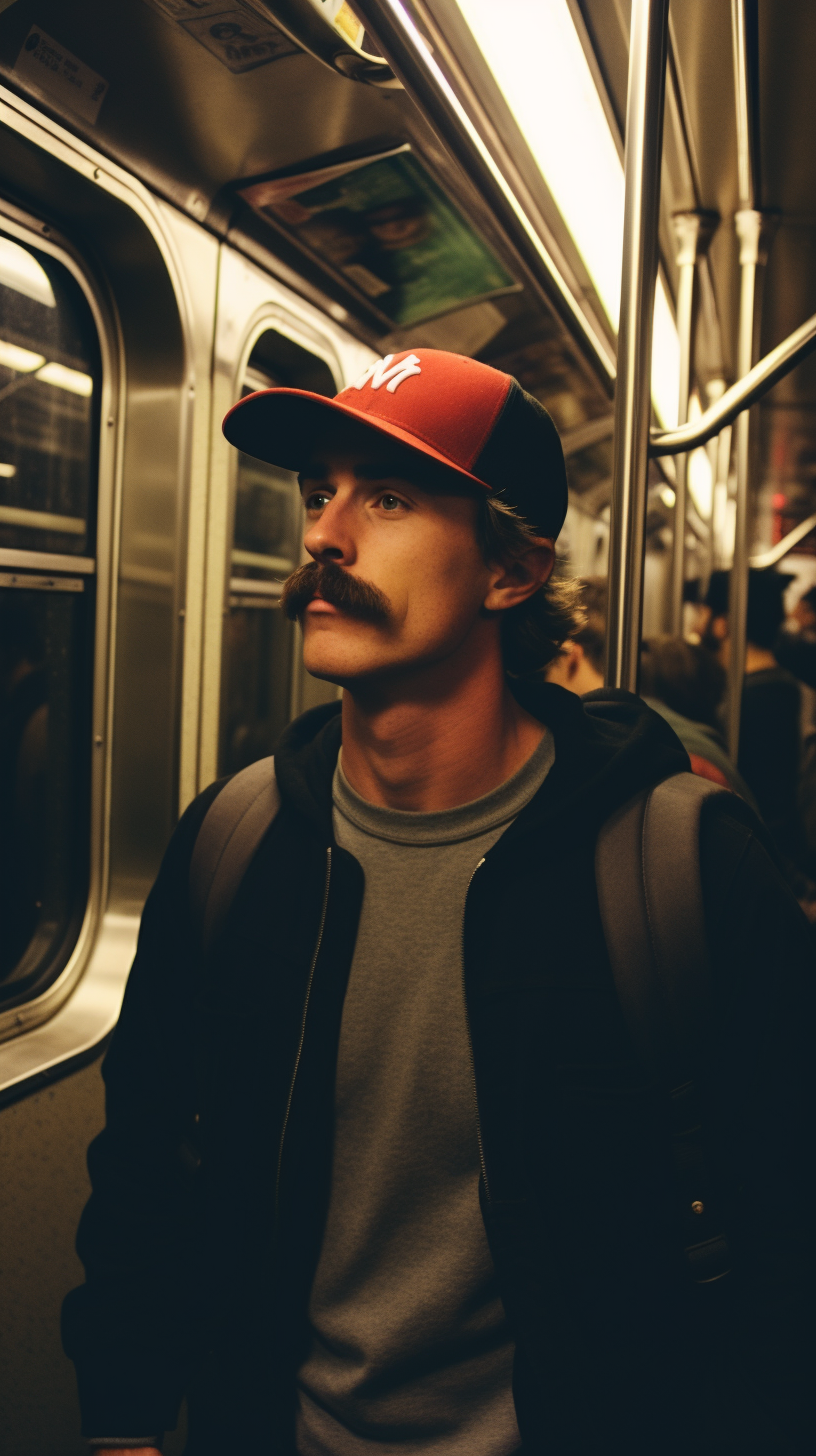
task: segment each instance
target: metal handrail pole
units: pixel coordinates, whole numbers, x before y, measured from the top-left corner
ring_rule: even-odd
[[[756,56],[758,40],[758,0],[731,0],[732,43],[735,85],[738,190],[742,208],[754,208],[758,203],[760,192],[760,156],[756,101]]]
[[[730,754],[735,764],[738,754],[745,655],[748,593],[748,543],[751,410],[744,410],[737,421],[736,464],[736,506],[734,547],[729,582],[729,645],[727,723],[727,740]],[[740,374],[746,374],[751,369],[756,328],[756,287],[762,215],[749,209],[737,213],[736,224],[740,238],[740,297],[737,369]]]
[[[708,538],[702,573],[703,585],[703,593],[707,590],[715,563],[715,512],[718,490],[723,482],[727,485],[730,450],[731,430],[727,427],[707,442],[707,452],[711,476],[711,498],[707,521],[708,531]],[[716,378],[709,381],[706,390],[709,401],[714,402],[721,398],[726,388],[725,381],[721,378]]]
[[[609,564],[609,596],[606,675],[609,685],[637,691],[642,614],[649,433],[651,405],[651,350],[658,249],[658,217],[668,25],[668,0],[632,0],[625,147],[625,195],[622,274],[613,450],[613,476]]]
[[[679,376],[678,426],[687,423],[692,362],[692,334],[696,261],[696,229],[692,226],[684,230],[688,236],[681,240],[678,252],[678,283],[676,305],[676,321],[680,349]],[[688,455],[684,453],[675,457],[675,495],[671,571],[670,614],[670,632],[675,636],[682,635],[683,613],[683,593],[685,577],[685,538],[686,528]],[[688,232],[695,234],[689,239]]]
[[[800,522],[776,544],[763,553],[755,555],[750,558],[750,566],[756,569],[764,570],[774,565],[792,550],[807,536],[816,528],[816,513],[813,513]]]
[[[758,0],[731,0],[732,39],[735,88],[738,178],[741,207],[734,219],[740,243],[740,300],[737,351],[737,374],[741,377],[749,373],[754,363],[758,331],[757,276],[763,257],[763,218],[759,208],[760,186],[755,58],[757,42]],[[729,655],[726,723],[729,754],[736,765],[738,757],[745,659],[749,577],[748,548],[750,467],[751,463],[751,413],[747,408],[737,422],[735,538],[729,582],[728,621]]]
[[[611,380],[615,375],[614,350],[598,324],[597,329],[568,284],[543,240],[400,0],[355,0],[355,11],[446,152],[453,157],[472,186],[482,198],[514,250],[530,289],[549,308],[554,307],[572,334]]]
[[[816,349],[816,315],[813,315],[754,366],[747,375],[733,385],[693,423],[668,430],[653,429],[650,438],[650,454],[655,457],[689,451],[703,444],[730,424],[747,408],[759,400],[781,379]],[[765,223],[772,225],[776,219],[768,214],[763,214]]]
[[[718,217],[698,211],[675,213],[672,220],[676,246],[675,260],[678,270],[678,284],[676,306],[676,323],[680,349],[679,376],[678,425],[687,423],[693,371],[693,337],[695,317],[695,286],[698,261],[705,253]],[[685,573],[685,536],[687,509],[688,454],[676,456],[675,497],[671,579],[670,630],[674,636],[682,635]]]

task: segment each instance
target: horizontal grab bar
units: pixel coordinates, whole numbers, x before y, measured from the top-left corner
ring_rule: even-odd
[[[777,543],[766,551],[750,557],[750,564],[753,569],[766,569],[773,566],[792,550],[807,536],[816,528],[816,512],[802,521]]]
[[[765,394],[816,347],[816,315],[814,315],[754,366],[747,374],[725,392],[718,401],[691,423],[666,431],[652,430],[650,438],[650,455],[655,456],[685,453],[705,443]]]

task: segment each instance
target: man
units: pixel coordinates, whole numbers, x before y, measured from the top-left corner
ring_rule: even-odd
[[[737,792],[753,809],[757,808],[751,792],[729,759],[720,736],[712,723],[713,711],[722,694],[725,673],[705,650],[679,638],[664,637],[645,640],[642,644],[640,690],[643,700],[667,721],[688,753],[692,772]],[[585,617],[546,668],[546,679],[582,696],[603,687],[607,612],[607,583],[605,578],[583,578],[581,601]]]
[[[547,681],[557,684],[581,696],[602,688],[604,683],[608,588],[605,576],[581,579],[581,615],[577,620],[570,635],[546,667],[545,674]]]
[[[65,1342],[78,1370],[85,1433],[99,1450],[154,1449],[188,1394],[191,1455],[512,1456],[516,1453],[740,1453],[804,1450],[810,1372],[800,1316],[811,1296],[813,950],[810,930],[735,800],[705,818],[701,854],[714,976],[715,1028],[707,1125],[735,1251],[735,1274],[714,1292],[689,1283],[678,1230],[667,1099],[639,1063],[616,998],[599,915],[593,868],[596,832],[617,806],[689,763],[668,725],[628,693],[581,699],[539,679],[571,627],[570,588],[548,582],[568,496],[562,454],[550,417],[507,376],[466,358],[425,349],[382,361],[333,401],[284,388],[248,396],[224,422],[230,442],[301,473],[310,563],[286,583],[285,608],[302,622],[308,670],[344,686],[343,702],[309,711],[286,731],[274,759],[281,804],[206,954],[188,896],[192,847],[222,784],[208,789],[182,817],[145,910],[137,957],[106,1066],[108,1125],[89,1152],[93,1191],[78,1237],[88,1281],[65,1304]]]
[[[784,622],[774,642],[774,656],[779,665],[812,690],[816,689],[816,587],[812,587],[799,598],[791,614],[790,627],[786,631]]]
[[[790,883],[802,901],[809,904],[816,898],[816,862],[807,842],[798,805],[798,790],[802,751],[801,718],[801,691],[794,677],[779,664],[774,651],[785,617],[783,594],[792,577],[775,571],[749,570],[745,669],[741,714],[738,768],[753,792],[763,818],[783,860]],[[731,656],[728,611],[729,572],[713,572],[705,601],[710,614],[705,640],[726,670]]]

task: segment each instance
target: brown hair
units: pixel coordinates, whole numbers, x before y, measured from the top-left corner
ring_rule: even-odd
[[[523,603],[502,613],[501,631],[504,666],[510,676],[520,677],[539,673],[556,657],[563,643],[583,626],[584,616],[581,606],[581,586],[576,579],[555,575]],[[516,559],[540,539],[532,527],[511,507],[492,496],[482,500],[478,521],[479,542],[486,563]]]

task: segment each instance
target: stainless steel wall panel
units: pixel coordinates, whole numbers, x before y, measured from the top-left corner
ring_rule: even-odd
[[[212,414],[204,635],[201,680],[199,789],[213,781],[218,771],[218,760],[223,620],[228,588],[228,548],[236,454],[222,437],[221,420],[240,394],[241,379],[252,348],[265,330],[276,330],[324,360],[334,376],[338,390],[353,380],[376,357],[372,350],[346,333],[339,325],[293,293],[225,244],[221,249],[213,363]]]
[[[177,503],[185,562],[183,602],[183,649],[178,720],[179,739],[178,790],[179,814],[197,792],[199,728],[199,708],[203,638],[208,484],[212,401],[211,380],[220,246],[215,238],[166,203],[158,204],[168,239],[175,251],[177,286],[182,304],[182,318],[187,366],[182,401],[180,476]]]

